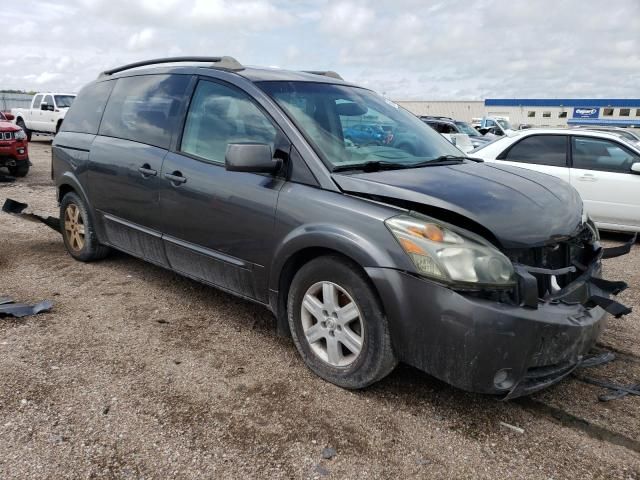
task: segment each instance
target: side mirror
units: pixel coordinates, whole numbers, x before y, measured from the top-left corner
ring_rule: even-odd
[[[8,120],[14,120],[15,118],[15,116],[13,114],[9,113],[4,113],[5,118]]]
[[[40,108],[41,110],[46,111],[48,110],[48,104],[44,102],[42,104],[41,102]]]
[[[280,168],[282,163],[281,160],[273,158],[273,154],[271,150],[271,146],[267,144],[229,144],[225,156],[225,167],[227,171],[262,173],[276,173]]]
[[[478,128],[478,131],[483,135],[484,135],[489,132],[490,129],[489,128],[481,127],[483,128]]]
[[[636,162],[631,165],[631,172],[636,174],[640,174],[640,162]]]

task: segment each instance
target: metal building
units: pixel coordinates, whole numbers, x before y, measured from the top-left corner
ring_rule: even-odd
[[[483,101],[398,101],[398,103],[416,115],[431,115],[448,116],[453,118],[470,122],[475,118],[486,116],[498,116],[507,117],[514,127],[524,124],[540,127],[565,127],[569,125],[613,125],[627,127],[640,127],[640,99],[487,99]]]

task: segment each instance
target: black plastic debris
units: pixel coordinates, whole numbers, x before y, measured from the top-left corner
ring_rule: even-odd
[[[603,365],[611,362],[616,359],[615,353],[608,351],[602,353],[589,356],[583,359],[583,360],[580,364],[579,368],[588,368]]]
[[[45,217],[32,213],[25,213],[24,211],[28,206],[28,204],[7,198],[2,207],[2,211],[6,213],[19,216],[27,220],[35,222],[40,222],[59,232],[60,232],[60,222],[59,218],[49,216]]]
[[[45,300],[35,305],[16,303],[9,297],[0,297],[0,318],[11,317],[21,318],[22,317],[33,315],[49,311],[53,306],[53,302],[49,300]]]
[[[10,183],[16,181],[16,177],[9,175],[3,174],[1,171],[0,173],[0,183]]]
[[[602,394],[598,396],[599,400],[604,402],[623,397],[627,395],[633,395],[640,396],[640,383],[627,385],[622,385],[585,376],[579,376],[578,379],[589,384],[602,387],[613,390],[613,393],[607,394]]]
[[[616,247],[604,248],[603,251],[602,259],[606,259],[613,258],[624,255],[629,253],[632,247],[636,243],[637,237],[637,233],[634,233],[625,244]]]

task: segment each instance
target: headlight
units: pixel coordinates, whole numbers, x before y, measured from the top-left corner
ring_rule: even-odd
[[[394,216],[384,222],[396,238],[405,252],[409,255],[420,274],[447,283],[462,283],[497,286],[507,286],[515,284],[513,267],[509,259],[488,242],[475,234],[461,230],[425,216],[415,214]]]
[[[14,132],[14,138],[17,140],[23,140],[27,138],[27,136],[23,130],[21,129]]]

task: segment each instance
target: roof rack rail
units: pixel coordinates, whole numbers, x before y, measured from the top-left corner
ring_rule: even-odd
[[[325,76],[341,80],[344,80],[337,72],[333,71],[304,71],[302,72],[317,75]]]
[[[235,58],[229,56],[215,57],[193,56],[183,56],[181,57],[171,57],[154,59],[136,62],[118,67],[102,72],[98,77],[107,76],[134,68],[151,65],[168,63],[191,62],[213,63],[209,67],[236,71],[244,69],[244,66],[238,62]]]

